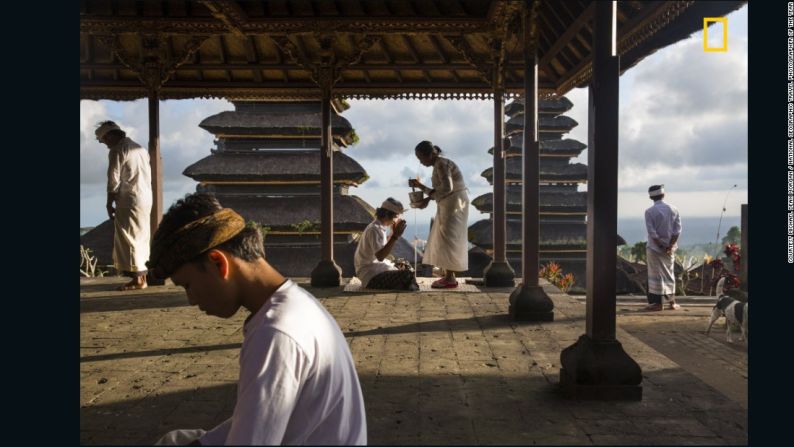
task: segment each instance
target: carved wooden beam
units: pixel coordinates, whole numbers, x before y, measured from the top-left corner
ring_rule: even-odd
[[[443,17],[433,18],[399,17],[382,18],[376,17],[355,17],[345,18],[323,17],[300,17],[272,18],[249,20],[236,26],[245,34],[284,34],[311,33],[321,29],[331,32],[345,32],[375,34],[432,33],[472,33],[491,32],[495,25],[483,17],[463,17],[457,18]],[[80,32],[91,34],[149,32],[159,32],[171,34],[223,34],[229,32],[229,27],[223,22],[214,17],[156,18],[105,16],[83,16],[80,20]]]
[[[304,54],[299,49],[295,43],[285,35],[272,35],[269,36],[284,55],[286,55],[290,62],[293,64],[299,65],[311,71],[315,70],[316,66],[312,61],[308,60]]]
[[[505,82],[505,68],[506,62],[507,44],[510,33],[516,33],[516,29],[520,30],[520,13],[522,9],[522,3],[511,1],[503,4],[497,11],[497,15],[495,19],[497,23],[495,30],[487,41],[491,49],[491,56],[490,65],[492,66],[491,75],[491,84],[494,89],[503,90]],[[517,25],[516,20],[519,21]]]
[[[203,5],[209,9],[213,16],[225,24],[227,29],[238,37],[244,38],[243,26],[247,19],[247,15],[235,1],[229,0],[199,0]]]
[[[194,54],[198,51],[202,44],[207,40],[209,36],[192,36],[185,45],[181,51],[176,53],[162,68],[160,82],[163,84],[168,81],[175,71],[182,65],[192,58]]]
[[[341,78],[343,71],[348,68],[359,63],[364,54],[368,51],[381,40],[381,36],[377,35],[365,35],[356,41],[354,47],[354,52],[347,57],[334,61],[334,83],[338,82]]]
[[[493,72],[489,70],[488,66],[492,64],[489,58],[477,55],[472,48],[464,36],[460,35],[444,35],[443,37],[455,48],[460,52],[463,57],[468,63],[474,67],[480,77],[486,82],[490,84],[492,82]]]
[[[109,48],[111,52],[120,63],[137,74],[142,73],[143,71],[142,62],[131,55],[121,46],[119,38],[117,34],[104,34],[95,36],[97,42]]]
[[[126,67],[135,73],[139,80],[146,86],[148,90],[159,91],[162,86],[171,77],[178,67],[187,62],[209,36],[192,36],[180,51],[171,53],[166,36],[157,33],[140,34],[142,53],[137,59],[121,46],[118,35],[105,35],[97,36],[97,41],[110,48],[113,55]]]

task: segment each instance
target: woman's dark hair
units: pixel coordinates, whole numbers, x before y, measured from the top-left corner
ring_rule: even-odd
[[[126,136],[126,132],[122,130],[118,129],[115,129],[108,132],[107,131],[107,135],[118,135],[118,138],[123,138]],[[112,120],[108,120],[106,121],[102,121],[98,123],[96,127],[98,128],[106,124],[113,125],[117,127],[119,126]]]
[[[381,219],[392,219],[397,216],[397,213],[383,208],[378,207],[375,212],[376,216],[376,218]]]
[[[420,153],[424,156],[430,156],[435,149],[435,152],[440,154],[443,151],[437,146],[433,145],[433,143],[426,140],[421,142],[415,147],[415,151]]]
[[[189,223],[218,211],[223,208],[214,195],[206,193],[192,193],[174,203],[163,217],[157,231],[168,234],[177,230]],[[249,262],[265,257],[263,238],[259,226],[249,223],[243,230],[231,239],[213,248],[225,250],[234,256]],[[200,263],[205,259],[206,251],[193,260]]]

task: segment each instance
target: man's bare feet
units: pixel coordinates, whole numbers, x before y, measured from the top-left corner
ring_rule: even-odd
[[[121,291],[138,290],[148,287],[145,275],[138,275],[127,283],[119,287],[117,290]]]

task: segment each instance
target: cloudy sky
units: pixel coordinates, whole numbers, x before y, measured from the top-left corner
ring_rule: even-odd
[[[702,32],[650,56],[621,76],[620,94],[619,213],[620,218],[640,217],[649,204],[646,190],[650,184],[665,183],[669,202],[678,206],[683,217],[719,216],[727,195],[726,216],[739,216],[741,203],[747,203],[747,41],[747,5],[728,16],[728,52],[704,52]],[[353,101],[344,115],[356,129],[361,142],[345,151],[362,165],[372,178],[352,192],[375,206],[390,195],[407,203],[407,178],[419,175],[428,184],[431,170],[420,165],[413,155],[413,147],[421,140],[430,139],[462,168],[473,199],[491,189],[480,173],[493,162],[486,150],[493,145],[491,101]],[[84,100],[80,104],[80,227],[97,225],[106,219],[104,186],[108,149],[96,142],[93,131],[98,120],[112,119],[121,125],[132,139],[145,146],[148,140],[146,100],[122,102]],[[161,145],[164,167],[164,197],[166,205],[195,189],[195,182],[181,174],[185,167],[210,154],[214,137],[198,127],[200,120],[234,106],[225,100],[183,100],[161,102]],[[587,89],[575,89],[566,95],[575,105],[567,114],[580,124],[567,136],[587,143]],[[428,222],[436,210],[433,205],[417,213],[418,223]],[[484,217],[474,207],[470,211],[471,223]],[[721,29],[712,27],[708,37],[721,36]],[[587,163],[587,150],[575,161]]]

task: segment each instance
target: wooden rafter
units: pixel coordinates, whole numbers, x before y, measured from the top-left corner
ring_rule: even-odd
[[[258,54],[253,36],[249,36],[245,39],[246,47],[246,51],[247,59],[250,63],[254,63],[258,62]],[[255,81],[262,82],[263,79],[261,70],[257,69],[253,69],[252,72],[253,72]]]
[[[467,40],[464,35],[444,35],[443,37],[448,41],[477,72],[480,77],[488,83],[492,82],[492,74],[488,68],[489,62],[486,58],[476,54]]]
[[[418,52],[413,44],[413,43],[409,37],[403,34],[401,36],[410,52],[414,60],[414,64],[424,64],[424,63]],[[432,81],[426,69],[421,69],[423,76],[428,83]]]
[[[204,5],[211,13],[214,17],[222,22],[230,32],[239,37],[244,38],[245,35],[242,28],[243,25],[247,19],[247,15],[242,9],[236,1],[230,0],[200,0],[200,3]]]
[[[585,25],[587,21],[592,16],[594,9],[592,2],[576,19],[565,31],[562,35],[557,38],[551,48],[543,55],[538,64],[539,68],[545,70],[549,65],[551,60],[558,55],[561,51],[575,35],[577,35],[581,27]]]
[[[444,52],[438,39],[436,35],[428,35],[429,39],[434,49],[441,59],[442,63],[448,66],[450,62],[449,58]],[[459,77],[454,69],[450,69],[450,72],[453,78],[457,82],[461,82]]]

